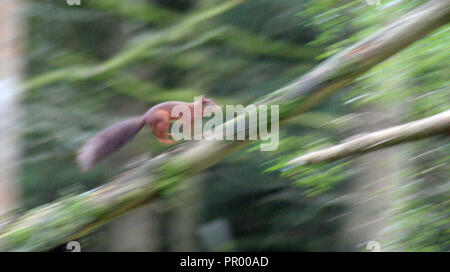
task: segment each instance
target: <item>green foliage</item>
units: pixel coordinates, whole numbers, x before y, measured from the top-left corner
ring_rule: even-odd
[[[388,22],[423,2],[383,0],[380,7],[368,6],[365,1],[306,0],[190,1],[86,0],[81,7],[69,7],[62,1],[31,0],[27,9],[29,49],[26,56],[28,62],[24,96],[25,118],[23,172],[24,206],[28,208],[43,204],[68,193],[79,192],[95,187],[122,171],[125,164],[148,152],[152,158],[168,147],[156,142],[149,132],[144,131],[126,148],[88,173],[81,175],[74,161],[76,151],[86,139],[113,122],[131,116],[141,114],[154,104],[169,100],[191,101],[194,96],[205,94],[224,104],[246,104],[274,91],[286,85],[324,59],[375,32]],[[218,218],[227,218],[235,239],[226,246],[230,250],[274,250],[331,251],[347,249],[339,244],[348,203],[329,201],[348,195],[355,170],[351,158],[332,163],[286,169],[285,163],[294,157],[338,142],[353,133],[355,124],[339,123],[340,116],[353,113],[370,104],[387,110],[404,105],[400,110],[398,123],[414,120],[450,109],[448,90],[449,36],[450,27],[446,26],[361,76],[354,85],[345,89],[313,112],[291,120],[281,131],[279,148],[274,152],[259,152],[260,142],[256,142],[211,170],[202,185],[202,195],[198,201],[202,207],[201,220],[206,222]],[[408,145],[412,156],[422,156],[412,162],[411,169],[399,175],[406,185],[396,188],[396,193],[407,198],[393,209],[392,224],[386,227],[385,232],[400,232],[405,234],[389,241],[389,248],[416,251],[449,250],[449,234],[445,227],[448,223],[448,146],[444,139],[430,140]],[[179,179],[168,179],[160,184],[162,193],[169,196],[181,190]],[[159,169],[160,173],[188,171],[181,162]],[[82,213],[83,207],[74,206],[67,209],[67,217]],[[29,230],[23,229],[13,239],[28,239]],[[54,224],[65,224],[67,218],[60,218]],[[429,189],[435,189],[432,194],[422,194]]]

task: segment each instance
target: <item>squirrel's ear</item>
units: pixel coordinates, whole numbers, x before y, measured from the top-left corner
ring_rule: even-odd
[[[207,96],[202,96],[202,102],[205,103],[210,103],[215,102],[211,99],[206,97]]]

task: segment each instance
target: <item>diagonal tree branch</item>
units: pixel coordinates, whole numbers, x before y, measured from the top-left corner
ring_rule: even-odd
[[[69,197],[29,211],[19,218],[0,224],[0,250],[17,251],[30,251],[47,250],[66,242],[88,234],[111,219],[127,211],[151,201],[173,190],[185,179],[217,163],[227,155],[241,148],[249,141],[212,141],[204,140],[187,142],[137,167],[126,172],[103,186],[76,196]],[[262,98],[257,104],[280,104],[280,122],[285,122],[299,113],[307,111],[344,86],[350,83],[357,77],[376,65],[449,21],[450,16],[450,0],[433,0],[404,16],[397,21],[325,62],[290,85]],[[244,131],[236,131],[237,134]]]
[[[356,136],[349,139],[340,144],[305,154],[288,162],[287,165],[290,168],[302,165],[331,161],[357,154],[362,154],[403,143],[417,140],[436,135],[450,133],[450,110],[448,110],[436,115],[416,121],[370,133]]]

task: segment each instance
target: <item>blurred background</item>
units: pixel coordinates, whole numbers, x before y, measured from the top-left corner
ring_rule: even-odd
[[[78,194],[106,183],[129,165],[161,153],[169,147],[157,142],[149,130],[142,131],[132,143],[88,172],[82,174],[75,162],[76,150],[90,137],[112,123],[142,113],[155,104],[170,100],[193,101],[193,96],[206,95],[223,104],[247,104],[286,85],[324,60],[369,35],[424,2],[417,0],[381,0],[381,5],[372,5],[367,0],[262,0],[234,1],[199,0],[78,0],[47,0],[1,0],[0,9],[0,72],[1,151],[0,212],[25,211],[69,195]],[[382,251],[450,251],[449,212],[449,169],[450,149],[448,137],[434,137],[335,162],[311,166],[295,175],[285,176],[276,166],[281,162],[317,148],[333,144],[353,135],[377,130],[433,115],[450,109],[449,75],[450,51],[450,26],[446,25],[377,66],[309,112],[294,119],[280,129],[280,147],[274,152],[259,152],[259,143],[247,146],[208,170],[185,181],[183,188],[156,202],[126,213],[79,240],[83,251],[366,251],[368,241],[380,242]]]

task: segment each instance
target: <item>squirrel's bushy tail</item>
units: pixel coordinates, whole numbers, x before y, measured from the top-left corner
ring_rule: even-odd
[[[77,161],[83,171],[86,171],[90,169],[98,162],[119,149],[130,141],[142,128],[145,124],[145,119],[141,116],[127,119],[123,121],[113,124],[97,134],[86,142],[80,149],[77,157]]]

